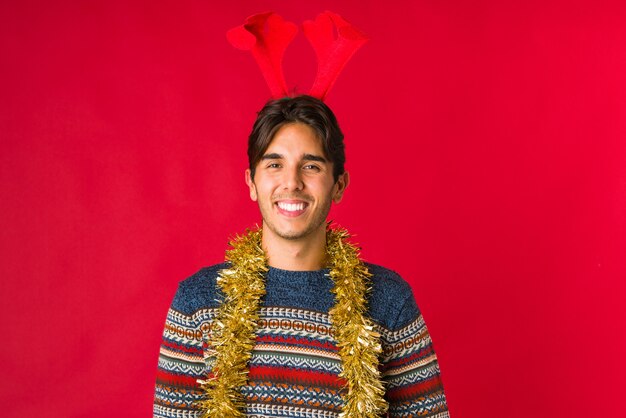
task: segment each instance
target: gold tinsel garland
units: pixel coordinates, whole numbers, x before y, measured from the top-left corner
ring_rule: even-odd
[[[266,256],[261,246],[261,231],[257,229],[237,238],[231,242],[232,249],[226,251],[226,260],[231,263],[231,268],[221,270],[217,279],[224,296],[215,321],[211,329],[212,335],[209,349],[213,350],[212,376],[206,381],[200,381],[206,394],[206,400],[200,402],[205,418],[244,417],[243,409],[245,405],[240,389],[247,383],[248,364],[255,341],[261,298],[265,293],[264,280],[268,269]],[[386,412],[387,404],[384,398],[384,389],[378,368],[378,356],[382,351],[379,340],[379,334],[375,332],[372,322],[366,315],[370,273],[360,259],[358,249],[347,241],[349,234],[345,230],[328,228],[326,236],[326,249],[329,274],[334,283],[335,304],[329,312],[334,333],[342,362],[342,371],[339,376],[347,381],[341,418],[375,418]]]

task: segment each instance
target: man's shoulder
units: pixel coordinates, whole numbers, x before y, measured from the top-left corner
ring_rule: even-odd
[[[220,295],[216,280],[220,270],[228,267],[228,263],[221,263],[210,266],[201,268],[199,271],[180,282],[172,304],[172,308],[182,313],[191,314],[203,308],[212,308],[217,306],[217,301]]]
[[[192,275],[183,280],[179,283],[179,287],[187,289],[194,290],[201,289],[211,284],[215,284],[216,279],[220,270],[227,268],[229,264],[225,262],[217,264],[202,268]]]
[[[419,315],[419,310],[414,300],[412,289],[408,282],[401,277],[397,272],[382,266],[370,263],[365,263],[372,276],[371,281],[372,288],[370,300],[370,314],[374,320],[389,329],[394,329],[405,324],[414,319]]]
[[[391,296],[404,295],[406,296],[407,292],[411,292],[411,286],[396,272],[388,268],[378,265],[370,263],[364,263],[372,275],[372,285],[374,291],[378,290],[391,295]]]

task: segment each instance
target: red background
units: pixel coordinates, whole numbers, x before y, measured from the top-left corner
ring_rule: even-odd
[[[197,1],[4,2],[0,10],[0,196],[1,312],[3,324],[0,401],[3,417],[80,417],[149,416],[160,336],[166,311],[179,280],[221,259],[227,238],[259,220],[256,206],[248,198],[243,180],[246,138],[256,112],[270,95],[251,57],[228,46],[224,33],[253,13],[272,9],[298,24],[327,8],[343,15],[372,38],[353,58],[328,97],[345,133],[352,182],[345,199],[330,216],[358,236],[366,259],[396,269],[412,284],[435,341],[452,414],[456,418],[501,417],[625,417],[626,287],[626,7],[623,2],[551,1],[504,2],[409,0],[394,2],[342,1],[205,2]],[[301,34],[287,51],[284,65],[288,83],[306,92],[314,76],[314,53]]]

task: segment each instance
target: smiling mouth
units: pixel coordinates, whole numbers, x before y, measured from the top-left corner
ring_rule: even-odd
[[[298,216],[305,212],[306,208],[308,207],[308,203],[300,201],[295,202],[278,201],[280,202],[276,202],[276,206],[281,214],[291,217]]]

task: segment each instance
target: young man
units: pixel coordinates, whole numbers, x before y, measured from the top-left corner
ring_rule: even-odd
[[[263,219],[262,228],[237,239],[227,254],[228,262],[203,269],[181,283],[168,314],[160,354],[154,408],[154,417],[218,417],[241,416],[266,417],[449,417],[436,358],[429,335],[408,284],[394,272],[359,260],[356,248],[346,241],[346,232],[329,228],[326,219],[332,203],[340,201],[349,183],[349,175],[344,169],[345,159],[343,137],[333,113],[322,101],[308,96],[272,100],[260,112],[250,135],[248,147],[249,168],[245,175],[251,199],[257,202]]]

